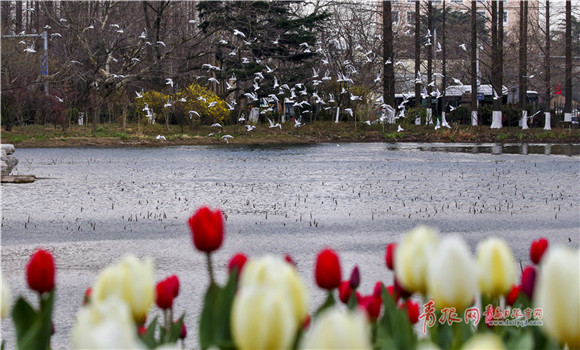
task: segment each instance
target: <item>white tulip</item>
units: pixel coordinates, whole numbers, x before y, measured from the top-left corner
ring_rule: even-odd
[[[287,349],[291,348],[298,325],[294,316],[292,301],[278,288],[271,288],[259,285],[250,285],[239,289],[233,303],[230,322],[234,341],[238,349],[245,350],[278,349]]]
[[[127,255],[118,264],[110,266],[101,272],[94,285],[91,299],[96,302],[104,301],[110,296],[115,295],[121,298],[127,303],[136,322],[140,324],[145,320],[147,312],[154,300],[155,292],[154,270],[152,258],[147,258],[143,261],[132,255]]]
[[[426,291],[426,285],[428,257],[437,247],[438,243],[437,233],[434,229],[422,225],[415,228],[404,236],[395,251],[395,274],[399,282],[407,291],[425,293]]]
[[[0,270],[0,283],[2,283],[1,287],[0,308],[0,318],[3,319],[10,312],[11,302],[11,293],[8,285],[5,280],[4,281],[3,275]]]
[[[534,307],[542,309],[543,330],[551,336],[572,348],[580,348],[580,251],[559,247],[548,248],[547,254],[543,257],[534,293]]]
[[[282,258],[268,255],[261,258],[248,260],[244,267],[239,283],[240,290],[251,285],[258,285],[270,288],[275,288],[279,289],[286,294],[286,298],[291,301],[293,313],[298,324],[302,323],[306,317],[309,307],[309,296],[307,288],[296,271],[295,267],[290,264]]]
[[[478,334],[472,337],[463,345],[462,350],[505,350],[505,347],[500,337],[491,333],[486,334]]]
[[[365,314],[358,310],[352,311],[336,307],[326,310],[317,317],[301,343],[300,349],[371,349],[370,337],[371,335],[370,328]]]
[[[493,237],[487,239],[479,244],[477,251],[478,279],[480,291],[485,294],[496,297],[507,294],[510,290],[512,286],[516,281],[516,263],[512,251],[506,242],[502,239]]]
[[[475,298],[477,290],[477,270],[475,261],[470,252],[464,240],[457,236],[450,236],[442,239],[439,246],[431,256],[429,263],[427,279],[427,287],[429,295],[433,298],[438,308],[455,307],[459,312],[472,304]]]
[[[92,302],[78,311],[72,330],[71,337],[71,347],[74,349],[138,349],[142,347],[138,340],[137,329],[127,304],[120,298],[116,296],[112,296],[101,302]]]

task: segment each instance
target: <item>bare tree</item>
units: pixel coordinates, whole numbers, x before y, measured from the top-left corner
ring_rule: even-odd
[[[572,121],[572,101],[573,97],[572,92],[572,16],[571,1],[567,0],[566,3],[565,34],[565,103],[565,116],[564,121]]]
[[[415,64],[414,68],[415,76],[414,92],[415,98],[415,107],[421,106],[421,83],[419,78],[421,61],[420,58],[420,27],[420,0],[415,0],[415,31],[414,36],[415,42],[415,51],[414,56],[415,60]]]
[[[545,5],[545,38],[544,67],[545,72],[544,81],[544,102],[545,123],[544,130],[551,130],[551,116],[550,111],[551,89],[550,74],[551,74],[550,43],[551,39],[550,34],[550,1],[546,0]]]
[[[471,72],[471,117],[472,125],[477,126],[478,124],[478,102],[477,98],[478,94],[477,83],[478,78],[477,75],[477,52],[478,48],[477,41],[477,2],[473,0],[471,2],[471,41],[470,50]]]
[[[491,17],[492,25],[491,23],[492,36],[491,41],[492,69],[492,87],[495,92],[495,95],[500,97],[494,99],[492,117],[492,122],[491,129],[502,128],[502,113],[501,109],[503,88],[502,90],[501,73],[502,68],[501,65],[501,56],[499,51],[502,44],[500,41],[500,36],[499,32],[504,31],[500,29],[500,19],[498,15],[498,5],[496,0],[491,0]]]
[[[395,86],[394,63],[395,58],[394,55],[393,45],[392,14],[391,1],[383,0],[382,4],[383,12],[383,42],[384,40],[383,51],[384,72],[383,77],[383,94],[385,103],[393,107],[396,105],[395,98]]]
[[[527,129],[527,84],[527,54],[528,46],[527,48],[528,28],[527,24],[528,12],[528,1],[520,1],[520,16],[519,31],[520,35],[519,46],[519,68],[518,72],[519,88],[519,102],[522,113],[521,123],[523,129]]]

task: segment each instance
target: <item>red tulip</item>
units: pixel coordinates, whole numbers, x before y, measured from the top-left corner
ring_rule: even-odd
[[[350,282],[348,281],[342,281],[339,286],[339,299],[345,304],[347,304],[349,300],[352,293],[352,290],[350,286]]]
[[[385,257],[386,265],[390,270],[394,270],[394,258],[395,250],[397,246],[397,243],[391,243],[386,246],[386,252]]]
[[[410,299],[409,299],[398,307],[405,309],[407,312],[408,317],[411,324],[413,324],[417,323],[420,315],[420,311],[419,304],[415,302],[414,302]]]
[[[228,273],[230,273],[231,274],[234,268],[238,268],[237,269],[238,276],[240,276],[243,268],[246,263],[248,259],[246,255],[242,253],[236,253],[230,260],[227,267],[228,269]]]
[[[30,288],[35,291],[41,294],[52,290],[55,285],[55,266],[52,254],[45,250],[39,248],[31,257],[27,266],[27,281]]]
[[[367,295],[369,296],[364,296],[360,298],[359,307],[366,311],[367,315],[372,322],[375,322],[378,318],[381,310],[382,302],[382,298],[371,295]]]
[[[360,274],[358,266],[355,266],[353,269],[349,280],[350,286],[353,290],[356,290],[360,284]]]
[[[533,263],[535,264],[539,264],[541,260],[541,259],[548,247],[548,240],[544,238],[539,238],[541,239],[535,240],[533,241],[531,245],[530,252],[530,257]]]
[[[138,333],[140,336],[144,336],[147,332],[147,328],[144,326],[139,326],[138,329]]]
[[[189,219],[188,223],[192,232],[193,240],[195,247],[202,252],[210,253],[218,249],[222,244],[224,233],[224,222],[222,213],[219,209],[212,211],[207,207],[204,206],[198,209]]]
[[[338,255],[332,249],[324,249],[318,255],[316,263],[315,276],[317,284],[320,288],[330,290],[337,288],[341,281],[341,269]]]
[[[156,288],[156,303],[159,308],[164,309],[170,309],[173,305],[173,301],[175,297],[174,283],[170,277],[164,280],[157,283]]]
[[[536,276],[536,271],[535,267],[531,266],[527,266],[524,270],[522,274],[521,281],[521,291],[525,294],[531,299],[532,299],[534,291]]]
[[[521,289],[521,285],[513,285],[512,288],[506,297],[506,302],[509,306],[513,306],[519,295]]]
[[[174,298],[176,298],[178,296],[180,288],[180,283],[178,277],[175,275],[171,275],[173,276],[169,276],[167,279],[172,287],[173,293]]]

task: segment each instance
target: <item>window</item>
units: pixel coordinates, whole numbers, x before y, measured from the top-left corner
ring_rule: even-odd
[[[412,25],[416,24],[415,23],[415,12],[413,11],[407,11],[407,24]]]
[[[503,15],[503,21],[504,25],[507,25],[508,23],[508,12],[504,10]]]
[[[451,3],[456,4],[463,4],[463,0],[451,0]]]
[[[398,24],[399,22],[399,12],[397,11],[392,11],[392,23],[394,24]]]
[[[414,3],[418,0],[407,0],[407,3]]]

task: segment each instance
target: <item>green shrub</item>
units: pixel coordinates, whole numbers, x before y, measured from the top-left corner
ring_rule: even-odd
[[[445,116],[448,123],[453,124],[471,125],[471,113],[470,109],[464,106],[460,106]]]

